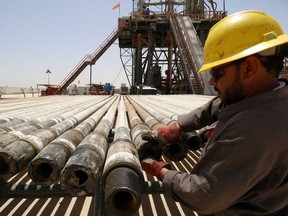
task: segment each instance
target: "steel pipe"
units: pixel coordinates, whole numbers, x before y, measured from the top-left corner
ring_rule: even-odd
[[[44,107],[40,107],[40,110],[34,110],[34,112],[37,114],[33,114],[33,118],[32,116],[28,116],[24,117],[21,119],[14,118],[7,122],[3,124],[0,124],[0,135],[2,135],[6,134],[11,131],[18,131],[15,133],[21,133],[21,129],[27,131],[26,126],[32,123],[34,124],[38,124],[41,128],[50,127],[58,123],[63,120],[76,114],[82,110],[83,110],[83,105],[82,98],[80,101],[78,100],[72,103],[68,101],[68,103],[63,107],[59,107],[58,101],[56,99],[57,105],[58,106],[53,106],[53,109],[49,110],[49,113],[47,113],[47,109],[45,112],[41,111]],[[11,124],[16,121],[20,123],[16,124]],[[54,109],[57,107],[62,108],[58,110]],[[35,130],[30,129],[30,133],[31,133]],[[71,111],[70,105],[74,107]],[[86,105],[88,104],[86,99]],[[92,102],[95,103],[95,100]]]
[[[20,119],[13,119],[12,121],[4,122],[5,123],[0,123],[0,134],[2,134],[2,130],[4,132],[10,131],[9,128],[9,127],[17,125],[24,122],[24,120]]]
[[[69,159],[66,164],[61,173],[60,181],[63,188],[67,190],[74,195],[84,195],[93,192],[94,190],[97,179],[97,177],[101,175],[100,171],[101,172],[103,168],[108,147],[108,137],[115,120],[115,116],[119,102],[119,97],[111,106],[106,114],[97,126],[95,130],[87,135],[78,146]]]
[[[31,121],[21,123],[14,126],[9,126],[11,127],[6,128],[7,132],[0,133],[3,136],[0,136],[0,149],[2,146],[2,148],[11,143],[22,138],[23,138],[28,135],[39,129],[44,128],[48,128],[58,123],[59,123],[65,119],[71,117],[76,114],[80,112],[85,110],[89,105],[90,104],[86,104],[86,106],[82,106],[68,111],[64,110],[61,111],[61,115],[50,119],[45,120],[37,124],[36,120],[29,120]],[[95,102],[91,103],[95,105]]]
[[[105,103],[111,99],[109,98],[100,102],[91,103],[85,107],[83,111],[78,113],[72,117],[69,118],[49,128],[43,128],[32,133],[19,140],[15,141],[0,149],[0,167],[4,167],[0,171],[0,175],[9,174],[15,174],[28,165],[33,158],[49,143],[56,138],[68,130],[73,128],[102,106]]]
[[[200,149],[200,148],[204,146],[204,143],[202,139],[196,131],[192,131],[190,132],[182,132],[181,134],[181,138],[187,146],[189,150],[195,151]]]
[[[188,149],[194,151],[199,149],[203,146],[203,142],[199,135],[198,135],[196,131],[191,131],[193,132],[182,132],[180,136],[183,141],[183,145],[187,145]],[[177,118],[176,112],[178,114],[180,113],[174,110],[176,109],[172,110],[175,112],[168,111],[165,103],[165,108],[159,105],[155,99],[154,100],[150,100],[146,97],[142,98],[141,97],[141,102],[145,103],[144,102],[144,101],[151,105],[151,108],[155,109],[155,113],[157,112],[167,116],[168,117],[162,116],[163,119],[167,119],[166,122],[172,122],[170,121]],[[175,154],[175,148],[176,150],[180,147],[176,145],[176,149],[173,145],[173,149],[167,148],[169,146],[165,146],[167,147],[164,147],[164,155],[170,155],[168,158],[172,159],[173,156],[173,160],[179,160],[183,159],[186,155],[181,156],[182,149],[178,150],[180,155],[179,159],[175,159],[175,157],[179,155]],[[184,149],[182,150],[185,152],[188,150]],[[171,156],[171,153],[171,152],[174,153]]]
[[[6,109],[1,106],[0,109],[4,109],[2,112],[6,114],[2,116],[6,121],[12,121],[16,119],[21,119],[25,121],[34,121],[38,123],[62,114],[71,111],[71,107],[77,109],[87,105],[88,103],[92,103],[98,100],[103,100],[100,98],[94,98],[93,101],[90,97],[88,101],[86,97],[81,97],[77,99],[73,97],[59,97],[55,96],[55,97],[48,98],[44,100],[39,98],[34,101],[25,100],[25,101],[22,100],[17,103],[13,103],[6,108]],[[1,113],[0,117],[1,118]]]
[[[27,135],[33,132],[34,131],[41,129],[41,127],[36,124],[32,122],[25,122],[21,125],[22,130],[17,130],[11,131],[8,133],[1,134],[0,139],[0,148],[4,148],[9,144],[20,139],[25,137]],[[15,128],[16,130],[16,127]]]
[[[138,153],[141,158],[141,159],[146,157],[147,156],[148,156],[157,160],[161,159],[162,154],[162,150],[164,146],[160,143],[149,140],[149,141],[141,143],[141,146],[137,146]],[[145,110],[130,97],[128,97],[128,99],[131,104],[139,115],[141,119],[145,122],[146,125],[148,125],[149,129],[153,131],[159,127],[163,127],[166,125],[158,121]]]
[[[26,121],[28,121],[32,119],[35,119],[40,116],[48,116],[53,114],[53,112],[59,112],[59,109],[54,109],[58,106],[59,108],[62,104],[62,110],[66,106],[64,102],[68,103],[67,102],[67,101],[55,98],[51,98],[48,102],[48,100],[42,102],[38,100],[36,100],[32,102],[26,101],[24,103],[22,99],[22,101],[17,103],[18,104],[12,104],[8,107],[12,107],[10,109],[8,108],[3,110],[3,113],[5,113],[5,115],[0,116],[0,118],[5,118],[8,116],[12,119],[19,118],[17,119],[22,119]]]
[[[94,130],[96,126],[112,104],[115,100],[115,97],[111,97],[111,99],[105,104],[98,104],[98,106],[93,106],[87,109],[85,116],[82,117],[87,119],[73,129],[68,130],[44,147],[41,151],[30,163],[28,169],[28,173],[30,177],[34,182],[42,184],[51,184],[56,182],[59,180],[61,171],[65,165],[67,161],[78,145],[84,138],[87,134]]]
[[[148,157],[152,157],[158,160],[161,158],[162,154],[162,146],[158,145],[152,141],[148,142],[147,140],[142,140],[142,135],[150,130],[148,126],[142,122],[141,118],[138,115],[136,111],[132,105],[127,98],[126,96],[125,99],[125,104],[126,106],[129,119],[130,126],[132,139],[135,146],[138,152],[139,157],[140,161]]]
[[[146,154],[144,155],[149,155],[153,158],[159,159],[160,148],[162,148],[162,153],[169,159],[173,161],[179,161],[185,158],[188,152],[188,148],[186,144],[184,142],[172,143],[174,144],[169,143],[163,146],[159,146],[162,144],[155,142],[149,141],[142,146],[142,151],[143,149],[144,153],[140,151],[138,155]],[[152,131],[158,128],[159,127],[163,127],[167,125],[164,123],[172,123],[174,120],[171,119],[161,113],[158,112],[147,105],[146,105],[133,97],[130,101],[141,117],[143,119],[151,118],[155,118],[158,123],[151,127],[148,123],[148,122],[145,121],[148,125]],[[162,122],[158,122],[159,120],[164,121]]]
[[[142,101],[135,97],[132,97],[135,102],[137,102],[142,108],[143,109],[144,109],[151,115],[160,122],[161,122],[166,125],[170,124],[173,120],[164,114],[158,111],[154,108],[142,102]]]
[[[130,132],[127,119],[124,101],[122,95],[119,105],[117,118],[116,122],[114,139],[108,150],[103,172],[103,188],[105,195],[106,206],[110,214],[115,215],[124,215],[122,216],[134,215],[138,210],[140,206],[144,180],[140,163],[137,151],[131,140]]]

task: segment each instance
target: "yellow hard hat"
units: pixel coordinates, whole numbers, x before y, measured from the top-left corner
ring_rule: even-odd
[[[284,33],[279,23],[271,16],[261,11],[253,10],[249,10],[231,14],[214,25],[210,30],[204,46],[204,63],[198,72],[202,72],[229,62],[272,48],[282,44],[288,43],[288,35]]]

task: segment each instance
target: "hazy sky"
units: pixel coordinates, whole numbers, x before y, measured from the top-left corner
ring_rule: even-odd
[[[107,0],[103,1],[97,0],[0,0],[0,86],[19,87],[36,87],[37,84],[48,82],[47,69],[51,70],[50,79],[50,84],[54,84],[58,85],[70,72],[86,54],[91,54],[98,48],[113,31],[117,26],[119,13],[119,9],[111,10],[114,5],[120,2],[120,16],[128,16],[132,11],[132,0]],[[118,86],[122,83],[128,83],[120,59],[120,50],[116,42],[106,51],[93,67],[93,74],[92,81],[95,83],[104,83],[108,82]],[[275,17],[280,23],[285,33],[288,33],[288,21],[287,17],[288,7],[288,0],[226,0],[225,6],[229,14],[239,11],[249,9],[254,9],[261,10]],[[88,66],[74,82],[83,85],[89,83],[89,68]],[[220,9],[222,9],[222,0],[217,0]]]

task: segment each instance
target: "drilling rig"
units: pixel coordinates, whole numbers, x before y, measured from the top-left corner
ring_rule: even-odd
[[[225,0],[222,0],[223,6],[223,10],[218,10],[217,2],[210,0],[132,0],[132,11],[129,16],[119,17],[117,27],[95,51],[91,54],[87,54],[72,70],[63,80],[58,86],[53,86],[53,91],[45,91],[51,94],[63,94],[67,88],[87,66],[90,66],[90,77],[91,75],[92,67],[96,62],[114,42],[118,39],[120,51],[120,57],[127,79],[132,94],[145,94],[145,91],[165,94],[196,94],[215,95],[214,90],[208,85],[209,74],[205,73],[198,74],[199,69],[203,63],[203,45],[212,26],[227,15],[225,9]]]
[[[163,94],[167,94],[174,93],[176,94],[183,93],[203,94],[214,95],[213,89],[210,88],[208,83],[209,75],[206,73],[201,74],[196,73],[203,63],[203,47],[209,31],[212,26],[227,15],[225,9],[225,1],[222,1],[223,10],[219,10],[215,1],[211,0],[177,0],[159,1],[132,0],[133,4],[133,10],[130,17],[119,17],[119,26],[122,30],[118,36],[119,41],[120,53],[124,69],[133,93],[139,93],[139,89],[144,86],[150,86],[155,88]]]

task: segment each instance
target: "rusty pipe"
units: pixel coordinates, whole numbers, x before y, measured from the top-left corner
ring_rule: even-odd
[[[102,119],[97,126],[95,130],[87,135],[78,146],[69,159],[66,164],[62,171],[60,180],[61,184],[64,189],[69,191],[72,195],[84,195],[90,192],[93,192],[97,178],[104,165],[106,155],[108,147],[108,137],[115,120],[115,116],[119,101],[119,97],[109,109],[105,116]]]
[[[9,128],[10,127],[17,125],[24,122],[24,120],[20,119],[12,119],[14,120],[3,123],[0,123],[0,134],[5,134],[2,132],[6,132],[10,131]]]
[[[197,133],[196,131],[191,131],[193,132],[182,132],[180,136],[182,140],[184,143],[183,145],[187,145],[188,149],[194,151],[199,149],[203,146],[203,142],[201,138]],[[177,116],[174,109],[174,113],[162,107],[155,103],[157,101],[153,100],[149,100],[145,97],[140,99],[143,103],[144,101],[151,105],[151,107],[155,110],[155,114],[157,112],[163,113],[162,114],[167,116],[171,119],[168,119],[164,116],[165,117],[162,116],[163,119],[167,119],[166,122],[170,123],[172,119],[177,117]],[[174,158],[176,157],[175,152],[178,151],[181,155],[182,149],[178,150],[179,146],[173,146],[173,150],[172,147],[166,148],[170,145],[164,147],[164,154],[167,155],[171,155],[168,158],[174,157],[173,161],[177,161],[182,159],[186,155],[180,156],[179,159]],[[188,150],[184,149],[182,150],[185,152]],[[169,152],[173,152],[173,156],[172,154]],[[164,104],[166,105],[165,107],[168,105]]]
[[[21,129],[23,130],[14,130],[4,134],[0,136],[0,148],[4,148],[5,147],[9,144],[15,141],[25,137],[27,135],[34,131],[41,129],[37,124],[30,122],[25,122],[21,125],[25,126]]]
[[[112,96],[109,101],[100,108],[95,109],[95,107],[88,108],[87,110],[92,110],[89,112],[94,112],[90,117],[83,121],[83,122],[73,129],[68,130],[44,147],[41,151],[30,163],[28,169],[28,173],[30,177],[34,182],[42,184],[50,184],[54,183],[59,180],[60,174],[67,161],[80,142],[81,142],[88,133],[95,129],[100,120],[107,111],[110,106],[112,105],[116,98]]]
[[[140,207],[143,184],[144,180],[137,150],[131,140],[130,132],[128,124],[126,110],[123,98],[121,95],[121,98],[118,109],[118,113],[116,121],[114,139],[109,148],[107,154],[103,171],[103,188],[105,195],[106,206],[110,214],[115,215],[134,215]]]
[[[5,129],[10,132],[4,133],[0,137],[0,147],[3,147],[2,148],[11,143],[22,138],[25,138],[25,136],[30,134],[39,129],[44,128],[48,128],[58,123],[59,123],[65,119],[71,117],[76,114],[80,112],[85,110],[88,106],[86,105],[87,106],[82,106],[75,109],[71,109],[67,112],[66,110],[62,111],[61,110],[61,115],[56,117],[51,118],[37,124],[38,123],[34,120],[29,120],[31,121],[21,123],[14,126],[11,126]],[[95,104],[95,102],[92,103]],[[82,105],[81,102],[80,105]]]
[[[168,124],[172,124],[175,120],[173,120],[149,106],[145,104],[139,100],[133,97],[130,101],[133,105],[139,114],[142,113],[146,113],[145,116],[149,115],[149,116],[153,117],[159,121],[161,122],[153,127],[150,127],[151,130],[155,130],[159,127],[164,127]],[[162,147],[162,154],[166,156],[169,159],[173,161],[178,161],[182,160],[187,156],[188,150],[186,143],[181,140],[179,142],[171,144],[172,143],[168,143],[163,146]],[[145,154],[150,154],[153,158],[154,156],[153,152],[156,145],[154,144],[158,144],[156,150],[155,154],[158,154],[159,148],[160,148],[159,143],[155,142],[155,143],[148,142],[142,147],[147,151],[148,148],[149,152]]]
[[[128,113],[131,132],[131,136],[134,144],[138,152],[139,157],[140,161],[148,157],[152,157],[158,160],[161,158],[162,154],[162,146],[157,145],[157,143],[151,142],[142,139],[142,135],[150,130],[148,126],[142,122],[141,118],[138,115],[136,111],[132,105],[127,98],[126,96],[125,99],[125,104],[127,109],[127,113]]]
[[[68,105],[73,105],[74,109],[73,107],[72,111],[70,107],[64,107],[58,110],[49,113],[45,113],[45,116],[40,116],[36,118],[27,117],[26,116],[25,121],[22,119],[13,119],[10,121],[3,124],[0,124],[0,128],[4,129],[0,131],[1,136],[8,133],[8,132],[13,131],[16,133],[20,133],[21,134],[23,129],[27,134],[31,133],[36,130],[37,128],[34,130],[30,127],[30,130],[27,130],[27,125],[34,124],[36,124],[40,126],[40,128],[50,127],[62,121],[67,118],[72,116],[82,111],[83,111],[83,104],[80,100],[78,104],[74,104],[78,101],[75,101],[75,103],[68,103]],[[13,122],[20,122],[17,124],[13,124]],[[0,138],[0,144],[1,142],[1,137]]]
[[[161,158],[162,154],[162,150],[164,147],[161,143],[150,140],[151,141],[143,142],[142,141],[141,146],[137,146],[138,150],[139,158],[141,155],[141,159],[142,159],[147,156],[154,158],[158,160]],[[164,127],[165,125],[157,120],[130,97],[127,97],[129,101],[141,118],[149,128],[150,130],[154,130],[158,128],[159,127]]]
[[[111,98],[107,98],[99,103],[98,102],[90,103],[86,107],[87,109],[82,111],[71,117],[49,128],[43,128],[33,132],[33,133],[27,135],[19,140],[15,141],[0,149],[0,166],[6,168],[0,170],[0,175],[7,174],[15,174],[29,164],[30,162],[46,145],[69,129],[73,128],[90,115],[106,103]],[[25,151],[25,154],[22,153]]]

